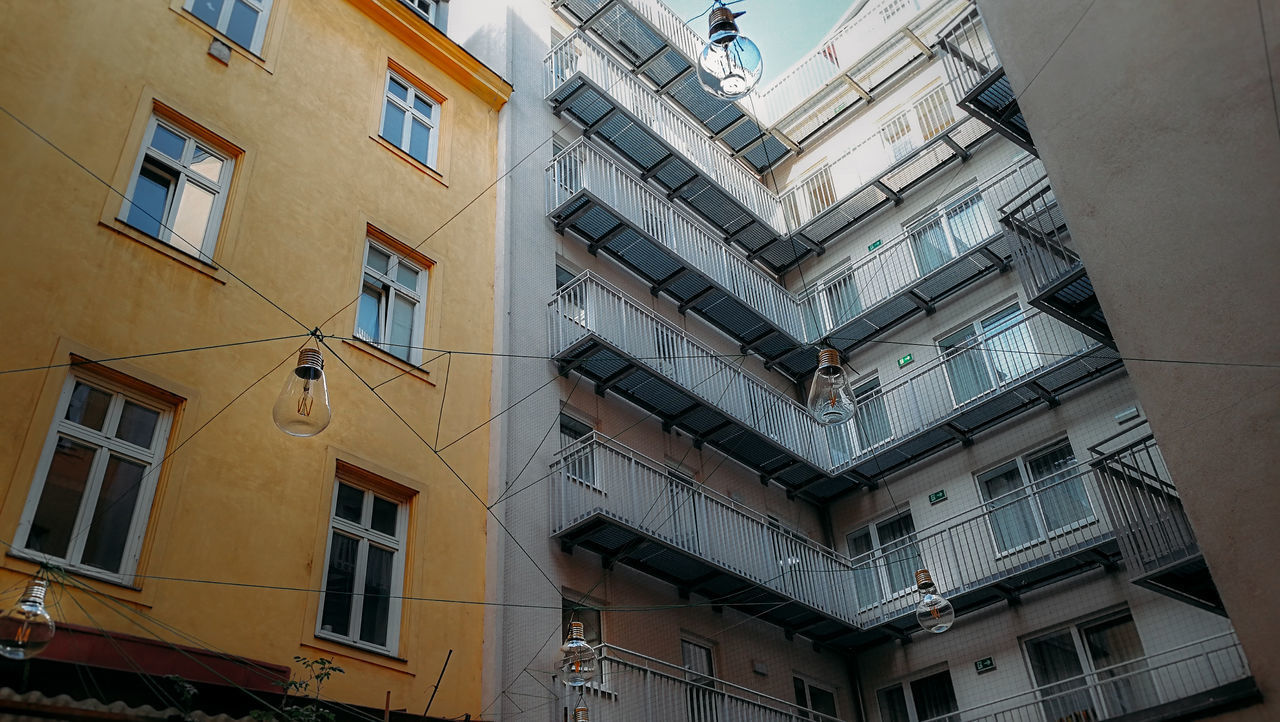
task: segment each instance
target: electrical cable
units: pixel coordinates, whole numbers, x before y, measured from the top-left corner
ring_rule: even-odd
[[[298,334],[216,344],[191,347],[161,351],[65,362],[4,370],[0,370],[1,375],[65,368],[69,368],[127,360],[155,357],[191,352],[249,345],[269,342],[308,337],[309,333]]]

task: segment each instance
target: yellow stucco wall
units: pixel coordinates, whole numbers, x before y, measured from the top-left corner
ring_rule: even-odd
[[[0,3],[0,103],[117,190],[127,187],[148,117],[159,103],[240,149],[212,266],[181,255],[117,222],[120,196],[6,116],[0,116],[0,330],[0,370],[63,363],[73,354],[103,358],[302,333],[302,328],[238,281],[239,277],[310,327],[338,336],[351,336],[368,225],[412,246],[431,261],[424,346],[487,352],[492,346],[495,195],[497,112],[511,88],[392,0],[275,0],[260,60],[236,48],[226,66],[207,53],[215,32],[183,10],[182,0],[7,0]],[[331,354],[326,354],[334,421],[314,439],[291,438],[274,429],[270,411],[292,359],[199,430],[223,405],[301,346],[300,339],[113,362],[105,365],[182,397],[149,518],[135,589],[84,578],[103,593],[226,652],[290,666],[294,655],[331,657],[347,670],[326,685],[325,697],[380,708],[389,689],[392,707],[420,712],[449,648],[454,655],[431,712],[445,717],[480,712],[482,607],[409,601],[403,604],[398,660],[315,638],[317,594],[176,582],[144,577],[182,577],[315,589],[321,586],[335,465],[339,459],[389,479],[412,492],[404,594],[424,598],[483,600],[486,510],[440,460]],[[12,541],[68,370],[58,368],[0,376],[0,540]],[[445,388],[446,357],[379,387],[379,391],[427,441],[449,442],[489,419],[491,363],[485,356],[454,355]],[[388,62],[396,63],[444,98],[437,173],[428,172],[377,138]],[[482,428],[442,454],[481,500],[486,495],[488,436]],[[361,342],[330,340],[332,348],[373,385],[401,374],[409,366]],[[92,619],[65,601],[58,613],[64,621],[147,636],[129,622],[86,597]],[[4,554],[0,589],[35,570],[32,563]]]

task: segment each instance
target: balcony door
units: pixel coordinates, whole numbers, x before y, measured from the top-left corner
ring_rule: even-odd
[[[1048,720],[1079,721],[1106,719],[1148,708],[1159,703],[1150,674],[1146,669],[1142,644],[1131,616],[1123,613],[1029,639],[1024,645],[1044,714]]]
[[[1038,366],[1036,348],[1020,308],[1014,304],[976,323],[970,324],[937,341],[945,362],[946,373],[954,404],[960,406],[998,387],[1002,387],[1025,376]]]
[[[721,694],[717,692],[713,664],[712,649],[706,645],[684,639],[681,640],[683,666],[685,670],[685,679],[688,683],[686,690],[686,700],[689,722],[718,722]]]
[[[933,212],[907,228],[919,275],[922,277],[943,266],[981,243],[997,232],[980,192],[974,191],[962,195],[939,207]]]
[[[866,608],[909,591],[914,587],[914,572],[922,567],[914,536],[914,523],[909,512],[855,531],[847,536],[849,556],[854,559],[853,582],[859,608]]]
[[[996,552],[1003,554],[1014,552],[1044,540],[1050,535],[1064,533],[1096,519],[1095,514],[1069,442],[1065,440],[1009,461],[976,477],[980,494],[984,502]]]
[[[949,670],[944,670],[904,683],[877,690],[877,699],[881,722],[918,722],[942,720],[959,720],[959,715],[951,714],[959,711]]]
[[[855,388],[854,395],[856,406],[854,424],[861,452],[867,450],[891,438],[893,433],[885,402],[878,379],[873,379]]]
[[[560,445],[561,450],[573,448],[563,455],[563,467],[569,480],[589,487],[598,488],[594,466],[593,450],[591,446],[576,443],[591,435],[592,430],[590,426],[563,413],[559,417]]]

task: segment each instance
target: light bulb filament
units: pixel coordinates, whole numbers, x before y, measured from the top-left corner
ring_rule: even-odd
[[[312,381],[308,380],[304,382],[301,395],[299,397],[297,405],[297,411],[299,415],[306,416],[310,416],[311,414],[314,402],[314,396],[312,392]]]
[[[15,639],[20,644],[25,645],[30,641],[31,629],[30,624],[24,621],[15,635]]]

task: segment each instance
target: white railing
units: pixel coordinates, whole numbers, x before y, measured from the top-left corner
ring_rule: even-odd
[[[796,457],[820,469],[831,466],[826,444],[817,433],[817,423],[805,407],[726,359],[688,333],[638,303],[594,273],[585,272],[557,291],[550,303],[550,337],[553,354],[560,354],[588,336],[595,335],[654,373],[665,378],[754,431],[770,439]]]
[[[1043,164],[1035,157],[1025,156],[1021,160],[983,181],[964,209],[953,208],[939,220],[938,231],[945,222],[952,243],[940,245],[929,241],[930,230],[907,232],[886,242],[872,253],[855,262],[850,259],[813,283],[799,298],[802,319],[806,325],[808,340],[817,340],[831,333],[867,310],[899,294],[949,261],[984,243],[999,232],[998,208],[1012,195],[1020,191],[1043,174]]]
[[[1249,677],[1251,673],[1241,646],[1233,631],[1056,682],[1033,690],[922,722],[1007,722],[1088,721],[1109,719],[1185,699]]]
[[[732,198],[778,233],[785,232],[786,228],[776,196],[741,164],[725,153],[693,122],[670,106],[578,29],[554,47],[545,58],[545,90],[548,100],[577,73],[582,74],[686,160],[706,178],[722,188]]]
[[[966,4],[965,0],[940,0],[927,7],[905,24],[900,17],[891,17],[888,21],[868,14],[843,26],[826,42],[758,94],[756,104],[764,127],[777,126],[798,143],[861,97],[848,83],[839,79],[846,76],[864,90],[872,90],[901,69],[924,54],[923,50],[910,39],[909,32],[927,46],[931,46],[939,33]]]
[[[582,689],[584,700],[594,718],[616,722],[644,722],[684,720],[691,722],[840,722],[838,719],[803,709],[792,703],[632,651],[609,645],[600,645],[597,649],[600,655],[599,678]],[[576,700],[576,692],[567,694],[570,708]]]
[[[986,27],[976,7],[969,3],[967,8],[959,14],[955,23],[938,35],[946,57],[945,63],[949,80],[956,98],[963,98],[983,81],[1000,63]]]
[[[1002,209],[1002,222],[1013,231],[1017,238],[1016,255],[1024,286],[1030,298],[1037,298],[1060,281],[1083,267],[1082,260],[1072,247],[1062,211],[1046,177],[1042,177]]]
[[[860,401],[859,408],[868,420],[864,423],[853,422],[826,428],[831,444],[831,456],[836,463],[833,472],[839,473],[877,454],[883,448],[939,425],[945,420],[1004,392],[1027,383],[1042,372],[1071,361],[1102,345],[1044,313],[1021,311],[992,328],[949,349],[911,374],[873,392]]]
[[[557,477],[553,485],[551,508],[551,534],[558,534],[594,514],[600,514],[834,618],[853,624],[854,601],[849,580],[853,569],[848,559],[807,538],[783,529],[751,509],[702,486],[678,478],[663,465],[601,435],[591,434],[559,451],[554,467]]]
[[[638,178],[623,169],[616,161],[600,151],[585,137],[571,144],[552,160],[547,170],[547,212],[552,213],[580,191],[586,190],[631,224],[671,251],[689,267],[696,270],[794,339],[804,338],[799,306],[792,294],[727,244],[706,232]]]

